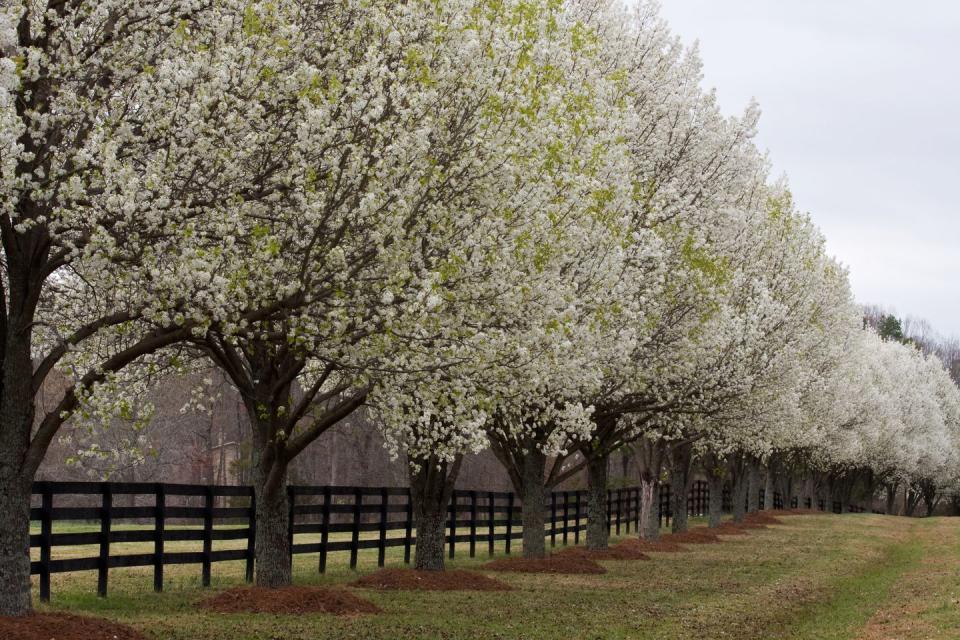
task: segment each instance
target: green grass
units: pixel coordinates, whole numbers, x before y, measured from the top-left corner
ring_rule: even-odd
[[[299,616],[219,615],[200,612],[194,604],[210,592],[199,586],[199,566],[167,567],[167,591],[153,595],[149,568],[111,570],[109,598],[96,598],[94,573],[54,576],[52,608],[100,615],[125,622],[158,639],[307,640],[334,638],[435,638],[439,639],[560,638],[635,639],[716,638],[751,639],[960,638],[960,576],[959,519],[918,520],[867,515],[785,517],[783,525],[724,539],[722,544],[694,546],[688,553],[654,554],[652,561],[603,562],[609,573],[596,576],[560,576],[496,574],[515,588],[513,592],[354,592],[378,604],[384,612],[376,616],[335,617],[322,614]],[[331,554],[326,575],[317,574],[317,556],[298,556],[293,567],[297,584],[346,585],[358,575],[347,567],[347,554]],[[213,590],[242,583],[242,563],[220,563],[214,566]],[[469,559],[458,544],[458,556],[449,566],[474,569],[487,560],[485,545],[478,546],[478,558]],[[362,552],[358,574],[376,570],[376,552]],[[402,548],[388,549],[388,565],[402,566]]]

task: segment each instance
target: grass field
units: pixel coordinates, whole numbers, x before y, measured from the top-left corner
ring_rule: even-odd
[[[784,517],[784,524],[725,539],[722,544],[691,546],[688,553],[652,554],[652,561],[602,562],[609,572],[603,575],[563,576],[496,574],[517,589],[511,592],[355,592],[382,607],[383,614],[348,618],[322,614],[294,616],[217,614],[200,612],[194,603],[211,592],[199,587],[199,567],[167,567],[167,592],[153,595],[149,569],[121,569],[110,571],[110,598],[95,597],[95,573],[55,575],[52,602],[41,609],[89,613],[124,622],[157,639],[212,640],[263,640],[464,638],[625,639],[727,638],[828,639],[960,639],[960,519],[912,519],[870,515]],[[316,556],[297,556],[294,579],[300,584],[345,585],[358,575],[347,568],[345,554],[332,555],[327,574],[316,574]],[[240,584],[242,573],[240,562],[214,565],[214,589]],[[485,552],[474,560],[458,555],[451,567],[474,568],[487,561]],[[359,573],[375,570],[375,552],[361,553]],[[393,549],[387,564],[400,565],[401,551]]]

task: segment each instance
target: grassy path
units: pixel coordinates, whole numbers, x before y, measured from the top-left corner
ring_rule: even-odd
[[[451,592],[357,592],[385,610],[381,615],[360,617],[219,615],[198,612],[193,603],[206,594],[192,577],[173,578],[170,591],[155,597],[141,575],[111,575],[111,596],[105,600],[94,598],[81,578],[54,591],[54,608],[89,612],[127,622],[157,639],[308,640],[335,638],[542,639],[753,639],[922,640],[960,637],[960,519],[911,519],[864,515],[784,517],[784,525],[724,539],[722,544],[691,546],[687,553],[653,554],[653,561],[603,562],[609,573],[596,576],[497,575],[517,589],[507,593]],[[339,565],[324,576],[316,575],[314,560],[306,557],[295,566],[298,584],[345,584],[355,575]],[[473,568],[486,560],[457,559],[456,568]],[[236,584],[238,579],[230,575],[215,580],[215,588]]]

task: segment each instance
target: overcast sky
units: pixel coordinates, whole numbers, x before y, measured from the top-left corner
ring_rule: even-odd
[[[770,152],[775,174],[787,174],[798,207],[810,212],[827,237],[829,250],[848,267],[857,300],[893,307],[899,314],[927,318],[940,333],[960,335],[960,71],[960,3],[950,0],[892,1],[884,0],[662,0],[662,13],[686,44],[699,39],[707,87],[715,87],[721,104],[727,113],[739,113],[753,96],[763,109],[758,143]]]

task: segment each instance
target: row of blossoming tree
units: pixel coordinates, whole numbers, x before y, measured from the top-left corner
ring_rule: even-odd
[[[680,499],[697,467],[710,479],[715,526],[723,483],[731,484],[738,519],[765,469],[768,486],[795,477],[844,499],[854,486],[943,485],[955,476],[960,397],[938,360],[864,330],[842,267],[826,254],[820,232],[796,208],[753,141],[758,109],[726,118],[702,85],[698,54],[678,43],[649,1],[627,10],[614,3],[552,0],[20,0],[0,7],[0,232],[4,244],[0,341],[0,615],[30,611],[29,518],[31,480],[65,421],[99,422],[136,414],[137,391],[169,369],[215,365],[237,387],[252,423],[257,521],[256,582],[270,587],[289,584],[286,485],[289,462],[328,429],[365,405],[377,416],[391,452],[408,460],[417,532],[416,566],[441,570],[445,510],[464,454],[491,448],[524,500],[524,555],[543,555],[544,492],[585,469],[589,484],[588,545],[604,547],[608,457],[628,446],[642,459],[644,536],[656,536],[653,484],[667,471]],[[66,383],[48,384],[55,370]]]

